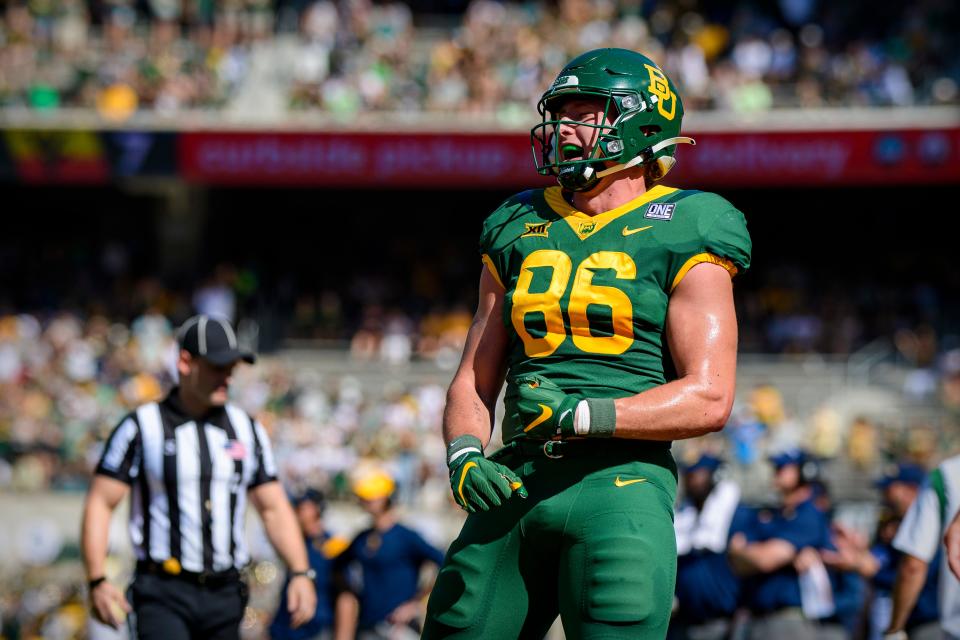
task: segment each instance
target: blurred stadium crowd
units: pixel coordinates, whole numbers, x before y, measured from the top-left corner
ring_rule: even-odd
[[[61,313],[43,324],[28,314],[0,318],[0,452],[0,488],[21,490],[78,489],[85,487],[106,435],[120,416],[139,404],[157,399],[173,385],[177,350],[170,322],[163,316],[148,312],[127,325],[96,316],[87,320]],[[406,385],[398,381],[376,390],[367,389],[353,375],[325,377],[269,359],[265,364],[239,372],[233,387],[236,403],[259,417],[270,432],[286,478],[295,490],[307,485],[342,486],[342,476],[363,456],[391,461],[403,498],[410,497],[434,471],[443,475],[444,453],[438,434],[445,390],[440,384]]]
[[[173,382],[176,343],[170,319],[160,313],[146,312],[129,323],[62,312],[42,319],[25,313],[0,317],[0,491],[82,490],[110,429],[129,408],[162,395]],[[237,372],[231,389],[236,402],[258,417],[270,432],[286,486],[293,493],[321,486],[334,501],[350,500],[350,471],[374,461],[396,478],[398,504],[418,512],[441,512],[451,507],[440,427],[444,401],[443,369],[436,382],[402,383],[403,362],[389,361],[379,365],[394,381],[375,386],[352,373],[325,373],[270,357]],[[777,387],[763,384],[742,393],[729,425],[722,433],[675,447],[681,464],[689,464],[705,453],[722,455],[729,461],[730,478],[739,479],[748,498],[766,499],[771,472],[766,461],[771,453],[803,445],[826,468],[844,469],[837,497],[841,499],[856,485],[866,486],[894,460],[931,467],[945,451],[955,449],[960,428],[960,351],[938,352],[933,348],[929,367],[915,367],[907,377],[924,376],[926,393],[920,398],[943,413],[946,421],[927,424],[888,424],[865,414],[846,419],[826,406],[794,408]],[[44,637],[74,637],[56,630],[84,613],[75,606],[82,594],[70,585],[79,579],[66,563],[18,574],[17,584],[0,603],[9,627],[12,614],[23,631],[45,624]],[[251,624],[265,625],[273,602],[263,598]],[[267,564],[257,570],[276,577],[276,569]],[[274,580],[264,578],[261,593]]]
[[[64,312],[43,320],[28,314],[1,316],[0,324],[0,487],[22,490],[82,489],[99,454],[105,437],[126,410],[160,397],[174,382],[177,348],[170,320],[156,312],[146,312],[128,324],[99,316],[85,318]],[[444,452],[439,434],[448,368],[434,368],[436,381],[404,383],[404,363],[387,350],[354,353],[353,360],[371,357],[387,375],[387,383],[364,381],[360,372],[329,373],[273,357],[239,371],[232,387],[236,403],[258,417],[270,432],[287,481],[297,490],[310,486],[333,487],[333,497],[343,497],[344,477],[361,457],[388,461],[404,503],[435,507],[445,494]],[[925,465],[950,446],[953,428],[960,425],[960,350],[937,353],[932,338],[910,333],[903,348],[935,349],[906,375],[898,397],[920,401],[941,411],[947,422],[903,430],[862,416],[842,425],[817,406],[793,407],[773,385],[742,391],[742,402],[721,438],[720,448],[735,462],[749,468],[771,451],[804,445],[823,458],[843,457],[863,473],[874,473],[889,458],[906,456]],[[439,478],[439,498],[430,495],[422,505],[419,494],[432,478]],[[697,453],[702,446],[718,448],[709,438],[696,441]]]
[[[867,2],[822,3],[811,0],[724,3],[622,0],[560,0],[556,2],[452,1],[445,16],[426,15],[421,3],[378,2],[367,0],[232,0],[228,2],[182,2],[178,0],[19,0],[5,3],[0,26],[0,106],[47,112],[67,107],[96,108],[107,118],[124,119],[139,110],[167,116],[189,109],[229,111],[243,117],[271,117],[295,110],[319,110],[346,117],[369,111],[496,113],[506,122],[527,122],[530,107],[564,61],[580,51],[605,45],[640,50],[658,60],[683,89],[688,108],[751,112],[782,107],[956,104],[960,101],[957,14],[949,0],[923,0],[915,3]]]

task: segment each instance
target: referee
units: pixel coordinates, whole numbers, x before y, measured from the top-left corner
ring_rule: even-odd
[[[172,640],[237,639],[248,593],[239,571],[250,561],[243,537],[247,497],[261,516],[268,538],[292,571],[286,598],[294,627],[313,618],[316,597],[304,542],[293,512],[279,481],[270,443],[262,426],[226,400],[232,371],[240,359],[253,364],[255,355],[239,348],[230,323],[214,317],[195,316],[180,328],[179,383],[163,401],[142,405],[123,419],[110,436],[87,494],[82,527],[82,552],[88,578],[92,612],[98,620],[119,628],[126,613],[134,612],[129,619],[130,629],[138,638]],[[137,558],[136,573],[127,597],[103,576],[111,513],[129,492],[131,496],[129,530]]]

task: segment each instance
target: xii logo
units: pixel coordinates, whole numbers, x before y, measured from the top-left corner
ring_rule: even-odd
[[[533,237],[548,237],[549,228],[553,222],[545,222],[543,223],[524,223],[526,228],[523,234],[521,234],[520,238]]]

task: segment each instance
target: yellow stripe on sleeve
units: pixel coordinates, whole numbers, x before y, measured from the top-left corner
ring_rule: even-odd
[[[491,274],[495,280],[501,287],[505,289],[505,287],[498,273],[495,265],[489,255],[483,254],[481,258],[482,262],[489,270]]]
[[[731,278],[735,276],[738,272],[737,267],[729,260],[711,253],[700,253],[689,258],[681,268],[674,279],[670,289],[671,293],[676,288],[692,267],[701,263],[710,263],[719,265],[726,269],[730,274]]]

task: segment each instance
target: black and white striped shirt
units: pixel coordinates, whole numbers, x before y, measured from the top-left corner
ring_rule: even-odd
[[[277,471],[270,443],[262,426],[241,410],[229,404],[212,410],[199,421],[186,414],[174,389],[162,402],[142,405],[122,420],[109,437],[96,472],[131,485],[130,534],[138,559],[162,563],[173,557],[186,572],[222,571],[245,566],[250,559],[244,541],[244,519],[247,490],[276,479]]]

